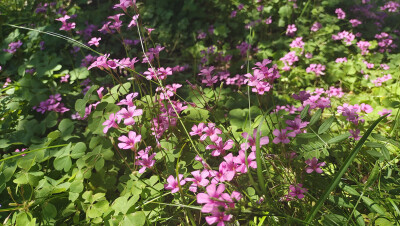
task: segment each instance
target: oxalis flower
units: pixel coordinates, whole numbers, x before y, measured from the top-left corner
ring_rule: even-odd
[[[310,166],[306,168],[306,172],[310,174],[311,173],[314,171],[320,174],[324,171],[319,167],[325,166],[326,163],[324,162],[318,163],[318,159],[314,157],[314,158],[306,160],[305,163]]]
[[[296,184],[298,185],[290,185],[289,188],[289,193],[288,195],[294,198],[296,197],[300,199],[303,199],[304,197],[304,192],[305,194],[308,190],[308,189],[301,187],[304,185],[300,184]]]
[[[133,131],[131,131],[128,133],[128,137],[123,135],[118,138],[119,142],[120,141],[122,142],[118,144],[118,147],[122,149],[130,149],[135,150],[135,144],[140,142],[141,140],[141,135],[135,135],[137,134]]]
[[[171,190],[171,193],[175,193],[179,191],[178,181],[179,180],[175,179],[171,174],[167,179],[168,184],[165,184],[164,187],[167,190]],[[183,179],[183,174],[179,174],[179,179],[180,183],[179,183],[181,186],[185,184],[187,180]]]

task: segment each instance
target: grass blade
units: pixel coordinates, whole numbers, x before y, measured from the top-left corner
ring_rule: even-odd
[[[363,145],[378,123],[388,115],[384,115],[376,120],[368,129],[367,131],[360,140],[350,154],[346,159],[342,167],[337,173],[325,192],[318,201],[311,211],[311,213],[307,216],[306,221],[306,222],[311,223],[318,212],[330,194],[336,187],[339,183],[341,178],[347,170],[350,165]]]

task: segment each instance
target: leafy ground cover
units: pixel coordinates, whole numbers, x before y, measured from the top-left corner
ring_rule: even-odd
[[[3,225],[291,225],[396,225],[400,224],[399,129],[400,64],[399,41],[400,3],[394,1],[352,0],[348,1],[332,0],[256,0],[249,1],[201,0],[169,1],[103,0],[9,1],[0,2],[0,79],[1,83],[0,96],[0,218]]]

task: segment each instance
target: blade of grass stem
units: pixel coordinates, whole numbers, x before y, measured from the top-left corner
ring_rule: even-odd
[[[367,139],[379,122],[385,118],[388,114],[385,115],[379,118],[369,127],[367,131],[360,140],[350,154],[346,159],[340,170],[338,171],[333,179],[329,185],[327,189],[315,205],[308,216],[307,215],[306,221],[307,223],[311,223],[318,212],[330,194],[336,187],[340,181],[341,178],[345,173],[355,158],[357,154]]]

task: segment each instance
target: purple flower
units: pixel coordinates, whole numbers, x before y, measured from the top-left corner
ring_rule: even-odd
[[[186,178],[186,181],[189,181],[194,182],[190,185],[189,190],[193,192],[197,192],[197,187],[199,186],[204,187],[208,185],[210,180],[206,179],[209,175],[209,173],[207,170],[203,170],[201,173],[200,170],[197,170],[190,173],[192,174],[194,178]]]
[[[314,171],[320,174],[324,171],[319,167],[325,166],[325,162],[318,163],[318,159],[314,157],[314,158],[306,160],[305,163],[310,166],[306,168],[306,172],[310,174],[311,173]]]
[[[304,185],[300,184],[296,184],[298,185],[290,185],[289,188],[289,194],[290,196],[296,198],[294,197],[298,197],[300,199],[304,198],[304,192],[305,194],[308,190],[307,189],[302,187]]]
[[[287,128],[285,129],[281,129],[283,130],[275,129],[272,134],[276,136],[273,141],[273,143],[278,144],[278,143],[282,143],[286,144],[290,142],[291,141],[287,138],[290,137],[295,137],[296,135],[296,133],[295,132],[291,132],[287,133]]]
[[[346,15],[344,11],[340,8],[337,8],[335,11],[335,12],[337,15],[338,19],[344,19]]]
[[[143,150],[138,152],[138,156],[136,157],[137,161],[136,160],[135,165],[137,165],[144,166],[137,172],[141,173],[145,173],[143,172],[148,168],[149,168],[153,167],[156,161],[152,159],[155,157],[156,153],[153,153],[153,154],[149,156],[149,152],[148,154],[150,148],[146,148],[146,149],[144,152]]]

